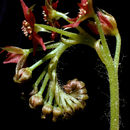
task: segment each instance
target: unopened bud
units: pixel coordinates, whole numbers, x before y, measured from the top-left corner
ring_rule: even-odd
[[[74,80],[69,80],[66,85],[63,86],[65,92],[69,94],[74,92],[85,87],[85,83],[81,82],[83,81],[78,81],[78,79],[72,79]]]
[[[104,34],[109,35],[115,35],[115,34],[117,30],[117,24],[115,18],[110,14],[103,10],[99,11],[98,12],[98,16],[102,26],[104,33]]]
[[[29,100],[29,106],[32,108],[36,108],[38,106],[43,105],[43,97],[40,95],[36,94],[36,95],[31,96]]]
[[[42,111],[43,114],[42,117],[44,120],[46,117],[46,115],[48,115],[52,113],[53,109],[52,105],[48,104],[47,104],[43,106]]]
[[[83,95],[79,95],[77,98],[77,99],[82,100],[87,100],[88,99],[88,95],[86,94],[81,94]]]
[[[52,121],[55,122],[56,122],[57,118],[62,115],[62,112],[60,108],[58,107],[54,107],[53,110],[53,116]]]
[[[14,78],[13,78],[16,83],[22,83],[28,80],[32,77],[32,70],[29,69],[31,68],[23,68],[19,70],[17,74],[15,74]]]
[[[69,80],[66,85],[63,86],[65,92],[74,98],[76,98],[79,102],[80,100],[80,103],[84,102],[86,102],[84,101],[88,99],[87,90],[85,87],[85,83],[81,81],[80,81],[77,79],[72,79],[74,80]],[[73,106],[74,110],[79,109],[79,105],[75,103],[75,106]]]
[[[65,108],[65,112],[71,115],[72,115],[73,112],[71,108],[68,106],[69,107]]]

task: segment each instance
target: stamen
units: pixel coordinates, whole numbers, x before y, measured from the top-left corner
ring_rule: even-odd
[[[31,25],[29,23],[29,21],[28,23],[25,19],[22,23],[23,26],[21,28],[23,32],[26,37],[28,36],[30,40],[31,36],[31,35],[33,31]]]

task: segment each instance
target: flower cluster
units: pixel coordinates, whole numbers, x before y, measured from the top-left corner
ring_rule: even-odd
[[[37,69],[43,63],[45,68],[44,68],[33,85],[32,86],[32,92],[30,92],[29,105],[31,109],[37,109],[37,107],[41,107],[42,114],[41,118],[46,119],[49,115],[53,115],[52,119],[55,123],[55,121],[60,118],[65,119],[71,116],[78,110],[82,110],[86,105],[86,101],[88,98],[87,90],[84,82],[80,81],[77,79],[69,80],[66,85],[60,86],[58,81],[57,72],[57,66],[60,58],[64,51],[70,47],[77,44],[83,44],[87,45],[95,50],[103,64],[105,65],[107,70],[110,83],[110,88],[112,93],[111,97],[113,97],[111,103],[111,118],[111,122],[115,122],[110,126],[115,127],[111,130],[117,130],[118,126],[118,118],[119,114],[118,105],[118,70],[121,41],[116,21],[113,16],[103,10],[95,11],[93,7],[93,0],[82,0],[78,3],[79,11],[76,18],[68,18],[67,13],[57,12],[59,0],[54,1],[52,0],[44,0],[44,5],[39,6],[42,10],[40,15],[43,14],[43,18],[42,19],[43,23],[39,24],[36,20],[36,16],[34,10],[36,4],[28,7],[23,0],[20,0],[21,6],[23,10],[24,17],[21,29],[23,33],[28,39],[32,41],[33,47],[28,49],[24,49],[12,46],[8,46],[1,48],[2,50],[0,53],[7,52],[6,58],[3,63],[5,64],[10,63],[15,63],[16,65],[15,74],[13,79],[17,83],[22,83],[32,78],[33,70]],[[114,59],[111,55],[107,41],[105,37],[107,35],[111,35],[116,37],[116,49]],[[41,51],[45,54],[41,59],[41,55],[39,55],[39,60],[32,65],[28,66],[26,61],[30,53],[34,53],[32,59],[37,51]],[[43,37],[39,34],[39,32],[43,33],[51,33],[51,38],[47,42],[43,42],[43,38],[46,40],[48,35],[43,35]],[[82,27],[80,25],[83,21],[90,31],[86,30]],[[59,22],[59,18],[65,21],[64,23]],[[91,31],[97,35],[91,35],[90,32]],[[59,39],[55,39],[59,33]],[[68,25],[64,24],[68,21]],[[115,98],[117,100],[115,103]],[[116,120],[116,122],[112,120]],[[118,111],[115,113],[113,112]],[[40,47],[37,46],[40,45]],[[111,90],[114,89],[114,91]]]
[[[55,99],[54,98],[54,103],[51,101],[50,103],[50,98],[49,96],[44,99],[43,98],[41,94],[41,90],[35,94],[30,97],[29,101],[29,105],[31,108],[35,108],[39,106],[42,106],[42,118],[45,119],[50,115],[53,115],[52,120],[53,121],[55,122],[59,117],[59,119],[66,118],[67,118],[71,116],[77,110],[83,109],[86,105],[85,99],[86,101],[88,98],[87,91],[83,82],[76,79],[66,82],[68,83],[62,87],[57,83],[55,85],[55,90],[53,92]],[[53,83],[53,81],[52,80],[49,86],[50,88]],[[51,95],[53,93],[49,93],[51,97]]]

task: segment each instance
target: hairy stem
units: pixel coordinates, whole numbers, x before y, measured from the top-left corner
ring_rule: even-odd
[[[94,14],[94,18],[97,24],[98,29],[101,41],[103,48],[103,49],[105,53],[105,57],[103,58],[108,59],[110,60],[108,61],[112,61],[112,58],[108,47],[106,39],[104,35],[103,29],[102,28],[98,17],[97,14]]]
[[[98,16],[95,13],[94,17],[95,21],[96,21],[102,44],[102,48],[98,47],[100,48],[96,49],[97,52],[101,60],[105,65],[108,72],[109,81],[110,89],[110,130],[119,130],[119,92],[118,75],[118,71],[117,73],[118,69],[119,60],[120,48],[120,38],[119,34],[115,37],[119,40],[116,41],[118,41],[116,47],[115,60],[113,61],[106,39],[104,35],[104,33],[99,20]]]
[[[110,65],[108,66],[110,67],[107,67],[109,79],[110,87],[110,130],[119,130],[119,86],[118,79],[118,75],[114,66],[114,64]]]

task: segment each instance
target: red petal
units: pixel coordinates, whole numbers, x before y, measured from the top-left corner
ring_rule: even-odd
[[[80,8],[85,10],[88,11],[88,0],[81,0],[81,3],[78,3],[78,5]]]
[[[52,8],[56,10],[59,2],[59,0],[58,0],[52,4]]]
[[[29,22],[30,23],[32,27],[33,27],[33,26],[35,22],[35,18],[33,13],[32,12],[27,6],[24,2],[23,0],[20,0],[21,4],[21,5],[23,9],[24,16],[28,23]]]
[[[97,26],[94,22],[90,21],[87,25],[92,32],[97,35],[98,34],[99,34],[97,27]]]
[[[81,0],[81,2],[82,6],[86,4],[87,4],[88,0]]]
[[[67,27],[74,28],[75,28],[79,26],[80,22],[80,21],[76,22],[75,22],[71,24],[63,26],[65,28],[69,28]]]
[[[23,0],[20,0],[22,8],[23,8],[23,12],[26,20],[28,20],[28,13],[29,9],[26,5]]]
[[[4,62],[3,63],[3,64],[12,63],[18,63],[21,58],[22,55],[18,54],[16,54],[8,53],[7,56],[7,60],[6,58]]]
[[[40,44],[45,52],[46,49],[45,45],[42,38],[43,37],[41,37],[35,32],[33,32],[33,43],[36,48],[37,43],[38,44]],[[36,49],[35,47],[34,50]]]
[[[45,12],[46,15],[48,15],[48,10],[46,6],[42,6],[42,8]]]
[[[74,18],[70,18],[67,20],[74,22],[76,22],[78,18],[78,17]]]
[[[4,52],[6,50],[2,50],[0,53],[0,54]]]

